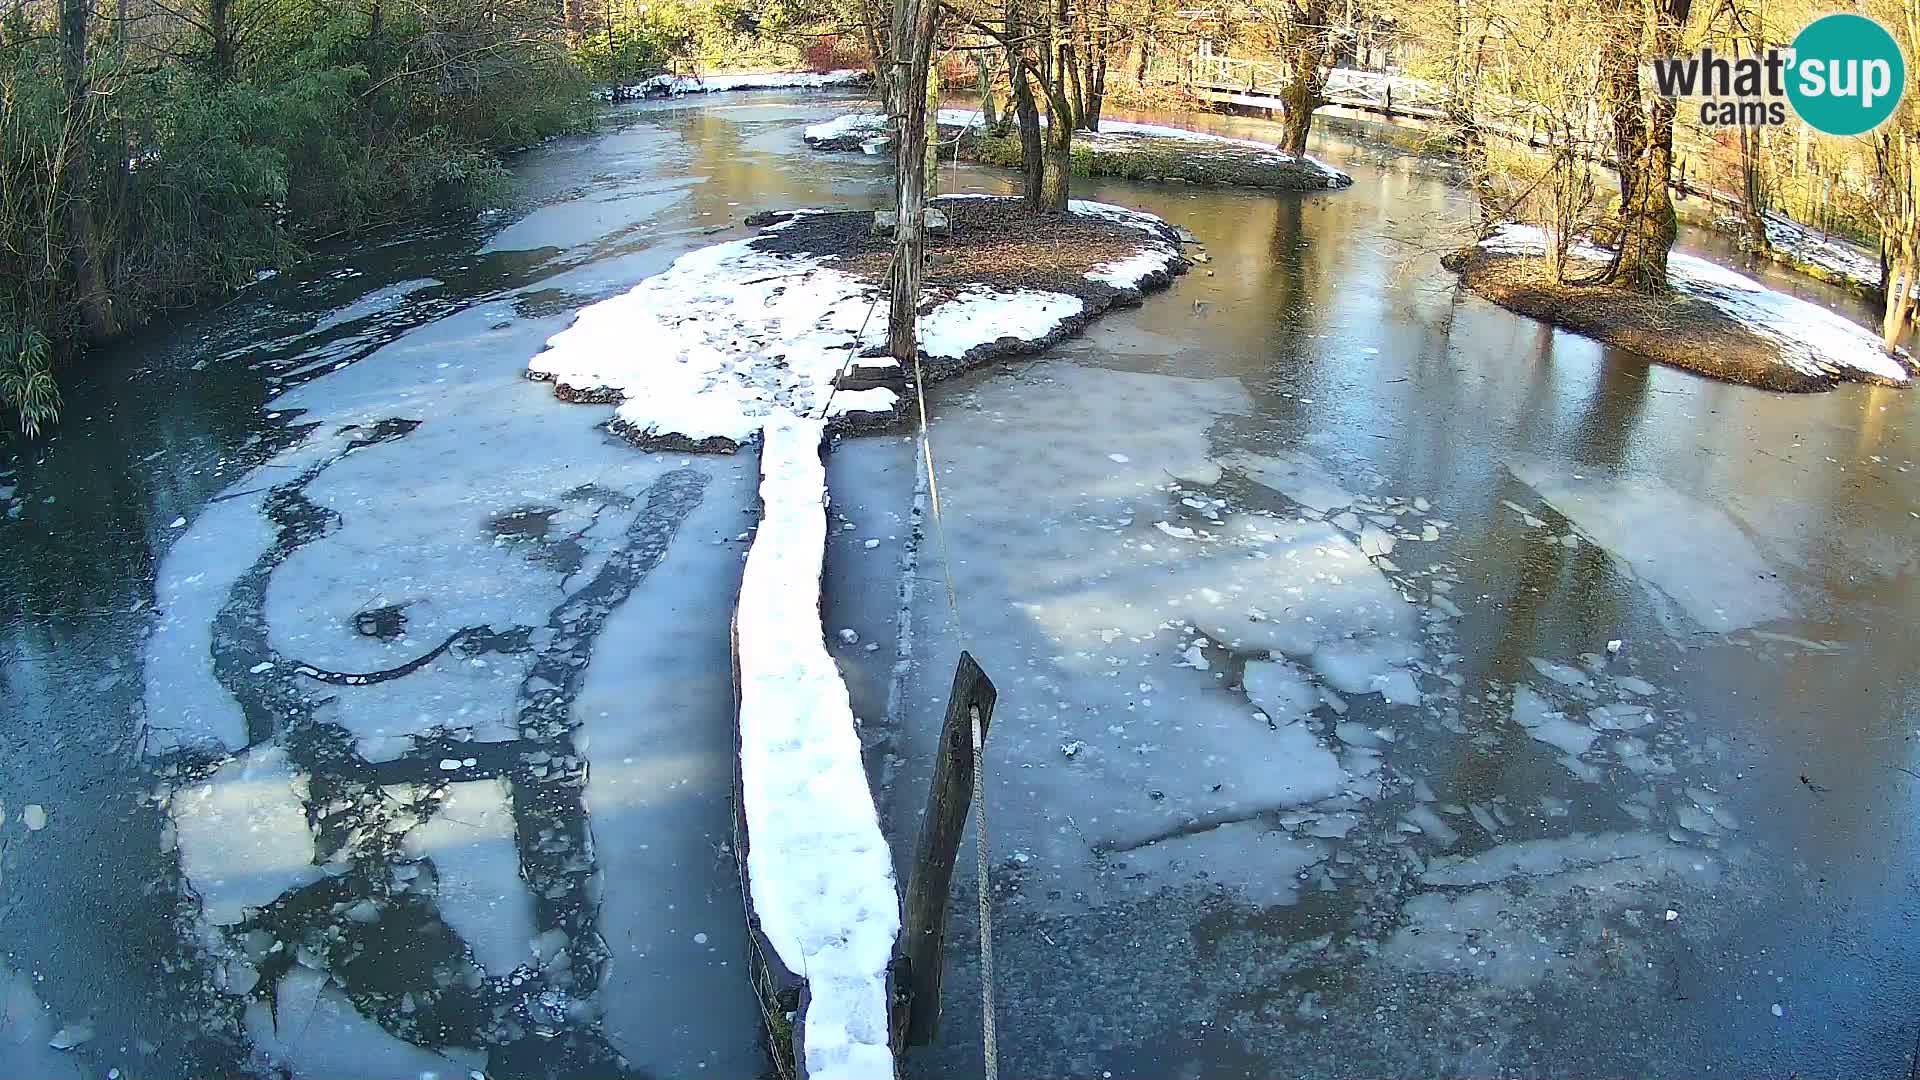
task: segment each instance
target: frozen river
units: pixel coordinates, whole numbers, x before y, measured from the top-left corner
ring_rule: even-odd
[[[1002,1070],[1016,1076],[1907,1075],[1920,1019],[1915,909],[1920,497],[1912,394],[1856,385],[1813,397],[1776,396],[1646,365],[1457,293],[1436,261],[1472,208],[1436,166],[1333,135],[1314,152],[1356,177],[1350,190],[1297,197],[1089,182],[1075,193],[1149,210],[1195,232],[1211,257],[1172,288],[1048,353],[936,388],[932,432],[955,606],[911,441],[879,435],[836,445],[826,609],[899,865],[912,846],[940,707],[960,647],[978,655],[1001,690],[989,750]],[[806,151],[800,129],[849,107],[828,95],[757,94],[618,107],[602,132],[524,156],[522,206],[483,222],[340,252],[119,350],[71,400],[56,438],[0,465],[0,1076],[175,1077],[755,1076],[765,1071],[729,837],[732,713],[726,622],[753,513],[754,457],[642,453],[602,431],[608,407],[564,404],[524,377],[527,359],[582,306],[624,290],[763,207],[882,204],[890,192],[883,161]],[[963,875],[941,1041],[908,1059],[916,1076],[979,1075],[979,1011],[970,879]],[[943,169],[949,189],[1008,191],[1004,173]],[[1749,270],[1851,312],[1824,289]]]

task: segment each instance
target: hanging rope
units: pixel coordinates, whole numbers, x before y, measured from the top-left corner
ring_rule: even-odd
[[[974,758],[974,779],[973,810],[976,824],[977,882],[980,928],[980,956],[983,1054],[986,1080],[997,1080],[997,1040],[994,992],[992,916],[990,898],[988,840],[985,798],[983,744],[979,708],[975,706],[969,708]]]
[[[976,827],[976,882],[980,929],[979,950],[983,1052],[986,1080],[997,1080],[997,1033],[993,967],[993,939],[987,815],[985,793],[983,737],[978,706],[969,707],[974,768],[972,810]],[[933,454],[931,448],[923,369],[917,348],[914,357],[915,392],[918,403],[920,451],[925,464],[931,510],[947,596],[956,634],[964,644],[967,639],[954,586]]]

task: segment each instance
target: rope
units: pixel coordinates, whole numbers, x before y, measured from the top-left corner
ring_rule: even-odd
[[[969,707],[974,768],[972,811],[976,827],[976,884],[980,926],[979,957],[980,961],[983,1053],[986,1080],[997,1080],[997,1033],[993,969],[992,918],[984,771],[983,737],[978,706]],[[925,466],[931,507],[946,592],[956,632],[964,643],[966,638],[951,572],[951,564],[930,440],[923,369],[917,348],[914,357],[914,374],[920,424],[920,447]]]
[[[982,1028],[985,1080],[997,1080],[997,1042],[994,994],[992,922],[989,882],[989,865],[982,739],[979,708],[969,708],[974,758],[974,813],[976,825],[977,884],[980,926],[981,997],[983,1020]]]

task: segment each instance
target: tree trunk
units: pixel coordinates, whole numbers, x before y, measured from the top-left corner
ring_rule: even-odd
[[[1906,337],[1912,317],[1915,262],[1910,244],[1906,244],[1908,250],[1896,256],[1889,267],[1887,299],[1882,326],[1882,336],[1885,347],[1890,354],[1898,349]]]
[[[891,60],[890,48],[891,36],[881,33],[879,11],[876,0],[863,0],[861,7],[861,25],[869,53],[869,61],[883,114],[891,119],[899,114],[895,107],[894,84],[895,74]]]
[[[1690,10],[1690,0],[1652,0],[1650,51],[1643,22],[1625,19],[1614,33],[1602,60],[1613,114],[1620,181],[1619,245],[1610,279],[1632,291],[1655,295],[1668,290],[1667,256],[1677,236],[1677,222],[1669,190],[1673,160],[1674,99],[1656,96],[1644,110],[1639,65],[1644,53],[1669,57],[1680,52],[1680,31]]]
[[[234,78],[234,49],[231,19],[232,0],[207,0],[206,10],[208,31],[210,42],[212,75],[216,82],[224,84]]]
[[[1304,156],[1310,133],[1314,107],[1312,92],[1306,80],[1290,74],[1286,85],[1282,88],[1283,114],[1281,120],[1283,135],[1280,149],[1296,158]]]
[[[888,327],[888,352],[905,367],[913,362],[916,351],[916,319],[924,257],[924,215],[927,179],[929,74],[932,47],[939,9],[938,0],[898,0],[894,20],[893,51],[896,69],[904,75],[895,89],[901,110],[896,161],[896,227]]]
[[[1096,11],[1099,23],[1092,33],[1091,50],[1089,59],[1090,81],[1084,126],[1087,131],[1098,131],[1104,106],[1111,33],[1109,22],[1110,18],[1110,8],[1108,0],[1098,0]]]
[[[1295,157],[1304,157],[1311,128],[1313,111],[1326,102],[1323,97],[1325,72],[1334,45],[1328,23],[1332,11],[1330,0],[1312,0],[1303,6],[1297,5],[1285,32],[1285,56],[1287,67],[1284,84],[1281,89],[1283,135],[1280,149]]]
[[[87,335],[96,341],[112,337],[120,330],[105,277],[94,202],[92,155],[92,123],[86,53],[90,0],[60,0],[60,25],[63,83],[66,96],[66,147],[63,181],[67,208],[68,258]]]
[[[984,130],[989,134],[998,135],[1003,133],[1003,119],[996,99],[993,74],[991,68],[991,51],[982,50],[975,53],[977,93],[980,99]]]
[[[1024,56],[1017,47],[1009,53],[1013,102],[1019,126],[1024,197],[1032,210],[1041,210],[1044,173],[1044,157],[1038,107],[1030,80],[1032,74]]]

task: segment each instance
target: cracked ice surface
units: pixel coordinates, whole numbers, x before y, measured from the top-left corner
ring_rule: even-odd
[[[264,746],[239,754],[205,781],[174,793],[170,808],[183,873],[199,893],[205,920],[217,926],[238,923],[246,908],[264,905],[293,888],[315,880],[321,873],[314,864],[314,837],[303,806],[308,786],[280,747]]]
[[[475,959],[489,974],[502,975],[529,961],[535,922],[532,898],[521,885],[509,787],[497,780],[450,784],[433,817],[406,834],[403,849],[409,857],[431,859],[439,883],[438,904],[441,916],[472,947]]]
[[[1414,895],[1402,908],[1406,923],[1384,946],[1381,958],[1390,964],[1422,972],[1475,975],[1504,990],[1525,989],[1572,967],[1567,958],[1588,941],[1588,922],[1599,916],[1636,912],[1631,918],[1653,920],[1654,898],[1711,890],[1719,878],[1718,858],[1646,833],[1574,834],[1564,837],[1507,843],[1473,856],[1435,858],[1419,883],[1450,890]]]
[[[1515,459],[1508,468],[1644,584],[1656,598],[1668,601],[1700,628],[1720,634],[1786,618],[1794,604],[1769,563],[1737,523],[1722,508],[1690,498],[1653,479],[1608,479],[1575,475],[1541,460]]]
[[[1022,902],[1072,909],[1107,889],[1191,884],[1228,889],[1252,904],[1289,901],[1297,872],[1326,857],[1315,837],[1274,830],[1264,816],[1287,808],[1316,806],[1334,814],[1379,791],[1378,758],[1336,745],[1328,721],[1314,713],[1326,685],[1302,668],[1324,669],[1357,693],[1419,700],[1409,662],[1420,653],[1416,612],[1348,536],[1322,521],[1263,511],[1225,510],[1171,478],[1211,476],[1209,429],[1217,418],[1245,412],[1248,402],[1237,382],[1086,369],[1054,361],[983,384],[941,405],[946,427],[933,438],[955,584],[977,635],[964,639],[999,685],[1008,720],[996,724],[989,749],[989,800],[999,809],[997,838],[1019,863],[1039,862],[1056,889]],[[937,708],[950,675],[945,642],[917,646],[923,665],[910,709]],[[1234,866],[1232,851],[1261,853],[1251,868]],[[1078,406],[1097,393],[1103,406],[1096,412]],[[1041,503],[1018,494],[1045,491]]]
[[[485,1053],[455,1048],[434,1051],[393,1037],[362,1016],[326,973],[297,964],[276,983],[273,1005],[257,999],[246,1008],[245,1019],[256,1057],[268,1063],[286,1067],[293,1080],[343,1080],[353,1078],[405,1080],[476,1075],[486,1065]]]

